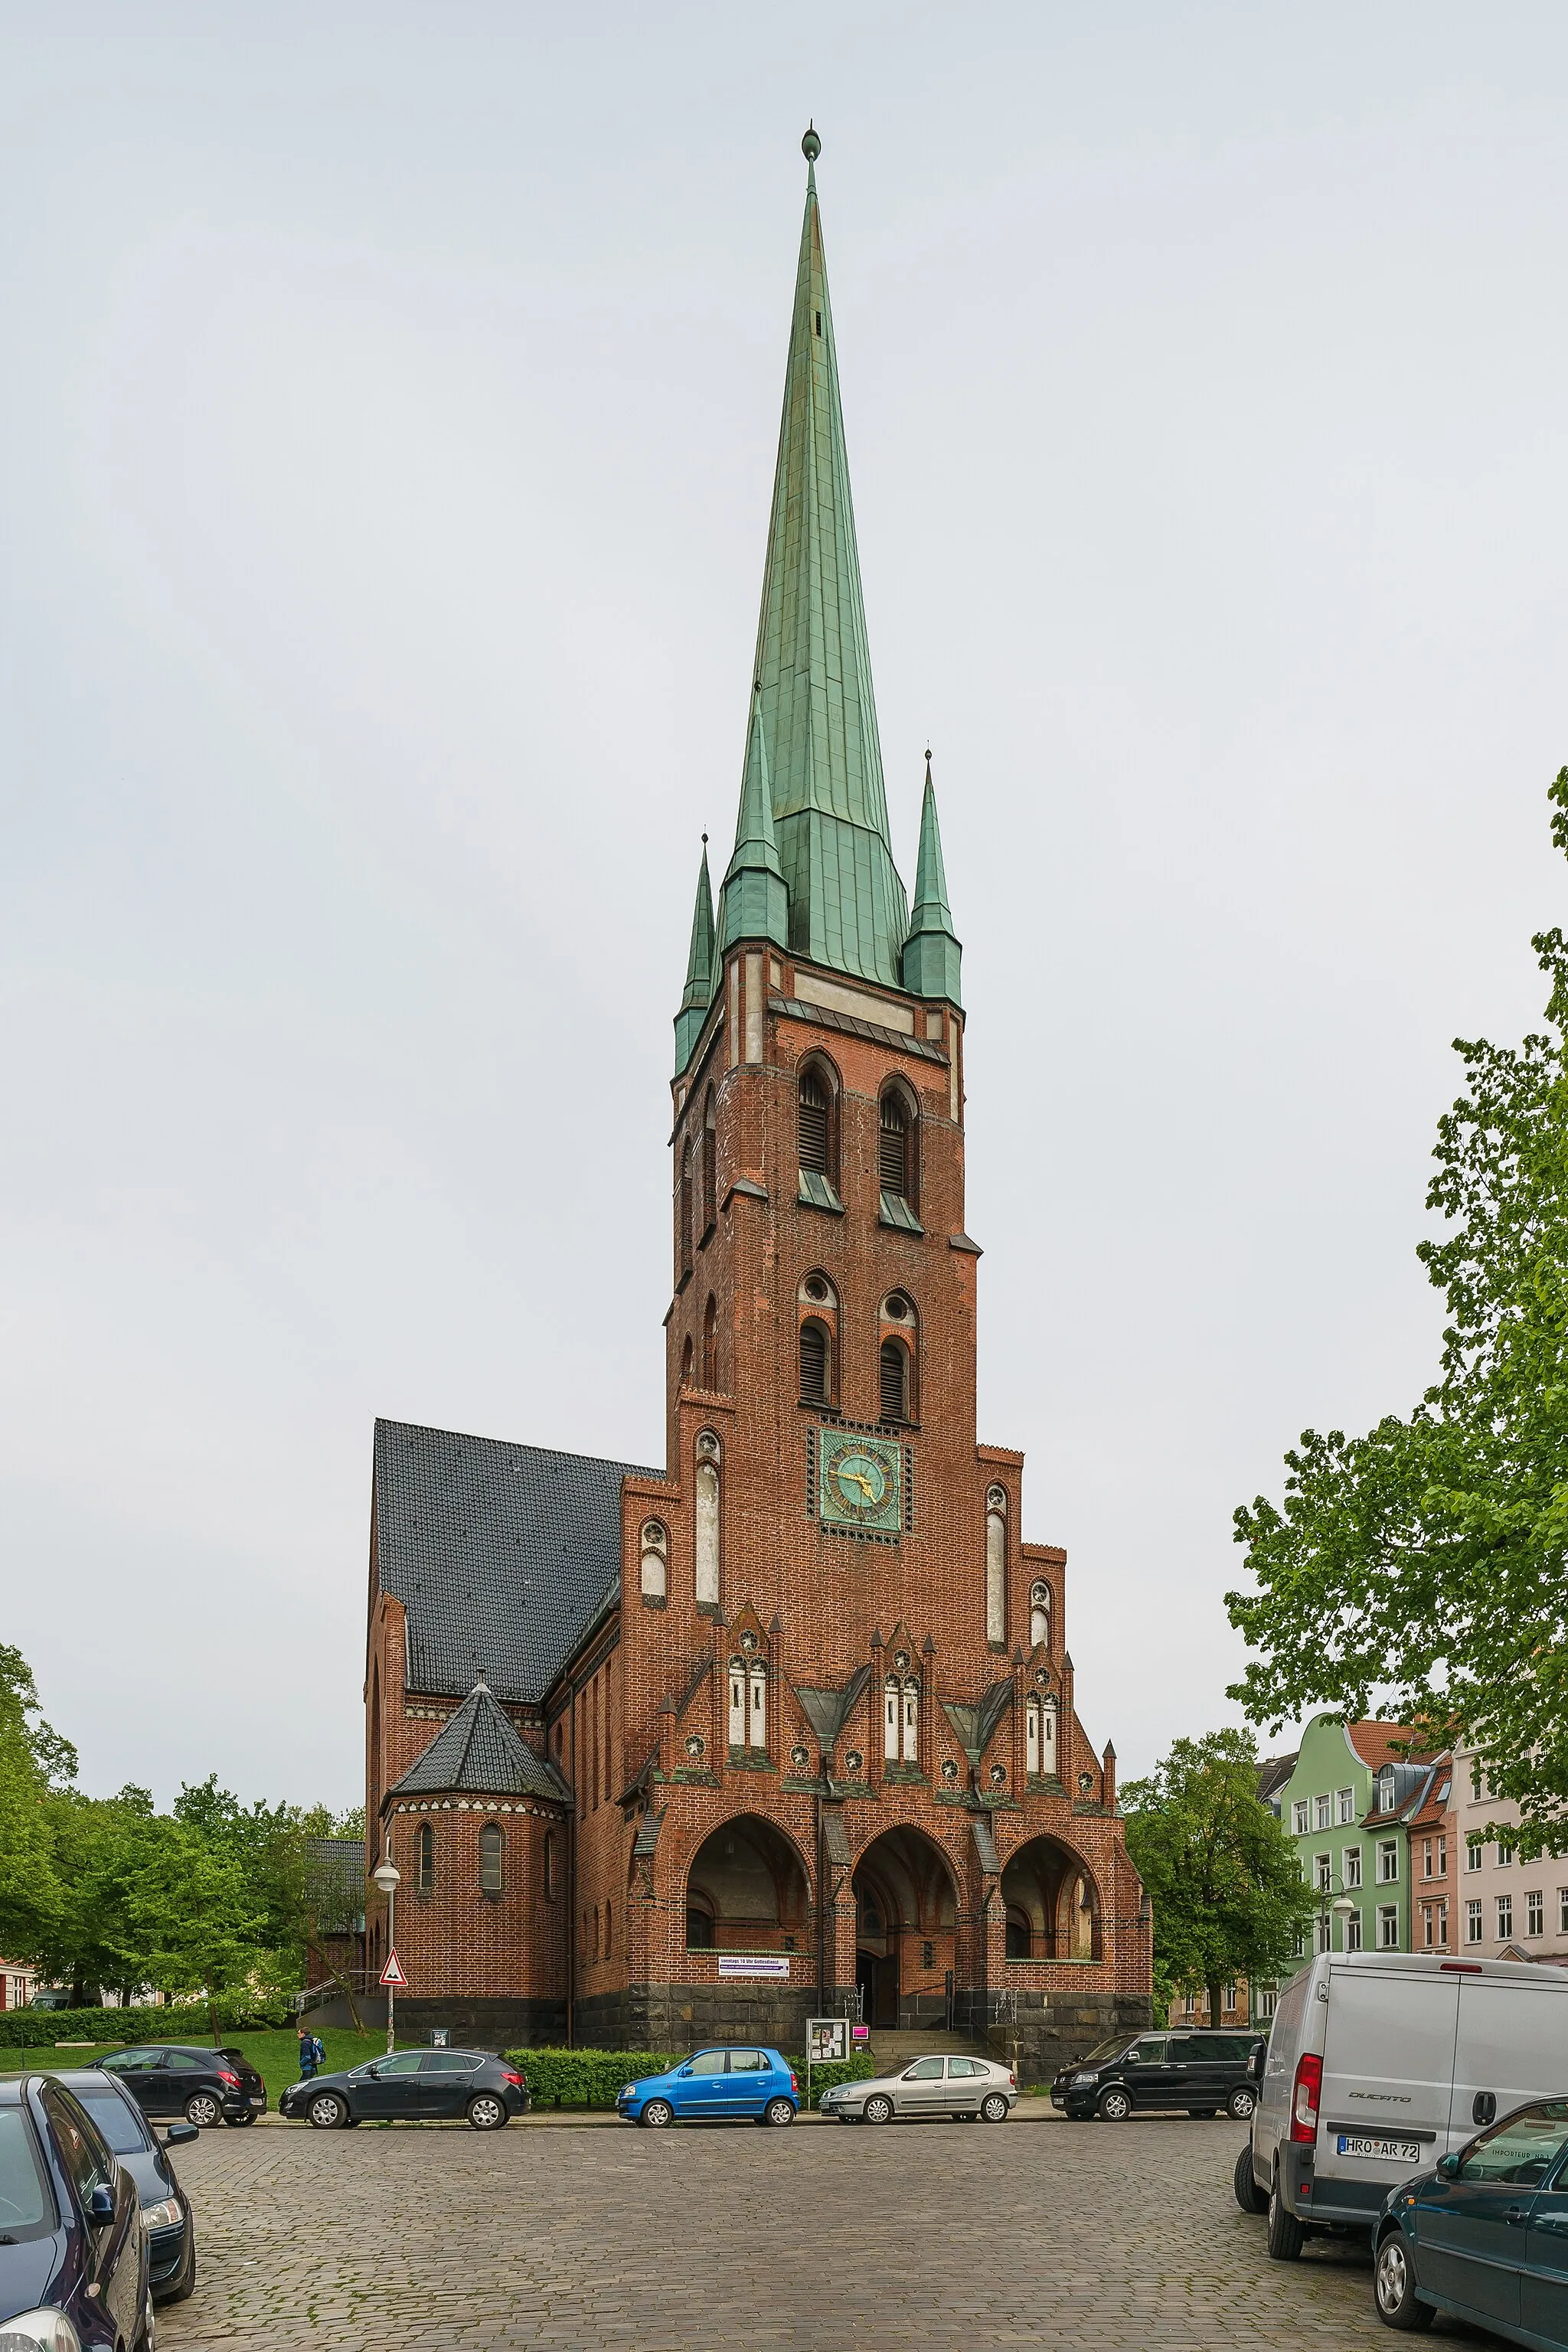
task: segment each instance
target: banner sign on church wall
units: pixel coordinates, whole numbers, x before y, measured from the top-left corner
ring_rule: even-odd
[[[720,1954],[718,1962],[720,1979],[735,1978],[788,1979],[790,1973],[789,1955]]]

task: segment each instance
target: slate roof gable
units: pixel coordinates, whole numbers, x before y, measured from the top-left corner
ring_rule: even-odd
[[[375,1424],[374,1483],[376,1567],[380,1588],[400,1601],[406,1613],[406,1687],[424,1693],[466,1697],[480,1675],[501,1700],[539,1705],[594,1621],[617,1595],[621,1560],[620,1487],[623,1475],[659,1479],[663,1473],[637,1465],[379,1419]]]
[[[534,1795],[559,1803],[570,1801],[567,1786],[549,1762],[530,1749],[482,1680],[413,1765],[388,1791],[388,1797],[469,1791],[490,1796]]]

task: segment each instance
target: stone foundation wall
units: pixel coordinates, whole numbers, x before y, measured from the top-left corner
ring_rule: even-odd
[[[1113,2034],[1125,2033],[1129,2039],[1152,2024],[1152,2001],[1143,1995],[1072,1990],[1047,1994],[1021,1993],[1008,1999],[1006,2014],[1000,2014],[1004,1998],[995,1992],[961,1990],[955,1995],[954,2029],[987,2044],[1000,2060],[1016,2067],[1021,2087],[1049,2082],[1058,2070]]]
[[[805,2052],[806,2019],[823,2012],[816,1989],[742,1981],[710,1984],[634,1984],[622,1991],[580,2000],[576,2005],[575,2037],[578,2045],[682,2053],[711,2043],[752,2042],[776,2048],[786,2057],[798,2057]]]
[[[516,1999],[416,1998],[404,1995],[395,2003],[395,2029],[399,2047],[413,2047],[427,2043],[432,2028],[447,2028],[453,2045],[493,2052],[512,2048],[563,2045],[565,2039],[565,2002]],[[347,2002],[340,1998],[306,2011],[307,2021],[315,2026],[353,2027]],[[384,2032],[387,2018],[384,1994],[358,1998],[356,2004],[363,2028],[369,2032]]]

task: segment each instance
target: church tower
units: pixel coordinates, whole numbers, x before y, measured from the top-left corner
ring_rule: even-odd
[[[912,908],[892,856],[815,167],[821,144],[813,131],[755,654],[743,695],[737,825],[715,900],[704,837],[674,1037],[670,1302],[666,1318],[666,1464],[663,1472],[379,1424],[367,1689],[368,1815],[429,1894],[428,1949],[473,1952],[468,2017],[497,2032],[507,1983],[528,2032],[654,2051],[747,2038],[800,2051],[807,2016],[855,2008],[872,2027],[955,2025],[1037,2076],[1104,2035],[1150,2018],[1151,1919],[1117,1817],[1113,1748],[1093,1749],[1076,1708],[1063,1549],[1024,1539],[1023,1454],[979,1439],[975,1410],[979,1247],[965,1229],[963,956],[948,899],[931,755],[896,762],[921,810]],[[468,1840],[489,1838],[492,1909],[466,1890]],[[464,1855],[448,1896],[433,1840]],[[388,1731],[393,1718],[464,1726],[434,1735]]]

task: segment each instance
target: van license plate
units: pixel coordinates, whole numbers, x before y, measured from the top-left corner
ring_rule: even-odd
[[[1354,2158],[1385,2158],[1418,2163],[1421,2156],[1420,2143],[1379,2136],[1349,2135],[1342,2133],[1337,2137],[1337,2153]]]

